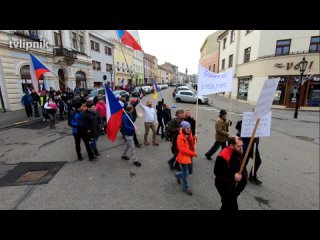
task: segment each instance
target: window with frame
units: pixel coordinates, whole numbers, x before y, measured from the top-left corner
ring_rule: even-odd
[[[220,69],[225,69],[225,59],[223,59],[222,62],[222,68]]]
[[[72,33],[72,47],[77,50],[78,49],[77,42],[77,34],[73,32]]]
[[[91,41],[91,50],[94,50],[94,44],[95,42],[91,40],[90,43]]]
[[[229,65],[228,66],[229,68],[233,66],[233,54],[231,55],[229,55]]]
[[[105,54],[109,55],[109,56],[113,55],[111,53],[111,48],[106,46],[105,47]]]
[[[95,42],[94,45],[94,47],[95,51],[100,52],[100,47],[99,43]]]
[[[35,40],[38,39],[39,39],[38,32],[38,30],[29,30],[29,34],[30,38]]]
[[[112,72],[112,65],[110,64],[106,64],[106,71],[108,72]]]
[[[231,31],[230,44],[234,42],[235,40],[235,30],[233,30]]]
[[[223,41],[223,49],[226,49],[226,44],[227,38],[224,38]]]
[[[288,40],[278,40],[277,42],[275,55],[278,56],[284,55],[288,55],[290,51],[291,39],[286,39]]]
[[[58,47],[62,46],[60,33],[54,32],[54,36],[55,46],[60,46]]]
[[[311,37],[309,51],[311,53],[320,52],[320,36],[313,36],[315,37]]]
[[[96,61],[92,61],[93,65],[93,70],[101,71],[101,62]]]
[[[250,60],[251,47],[247,48],[244,50],[244,63],[251,61]]]
[[[85,52],[84,47],[84,37],[81,35],[79,35],[79,42],[80,48],[80,52],[83,53]]]

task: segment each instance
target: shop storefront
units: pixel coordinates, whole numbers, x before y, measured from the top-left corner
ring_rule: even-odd
[[[238,84],[237,99],[246,100],[247,100],[248,96],[249,82],[250,78],[239,78],[238,80]]]
[[[300,80],[300,76],[269,76],[269,78],[273,78],[280,77],[280,79],[274,99],[273,104],[276,105],[283,105],[289,108],[294,108],[296,105],[297,94],[299,93]],[[306,80],[304,75],[303,79],[303,83],[301,87],[300,106],[320,106],[320,75],[315,75],[310,77]]]

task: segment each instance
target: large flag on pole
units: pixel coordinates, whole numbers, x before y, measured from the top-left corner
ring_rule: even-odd
[[[135,39],[127,30],[116,30],[117,33],[120,41],[121,41],[121,43],[134,49],[135,50],[143,51],[142,50],[142,49],[138,42]]]
[[[152,80],[153,84],[153,98],[156,99],[158,98],[158,92],[160,92],[160,91],[155,81],[156,80]]]
[[[106,112],[107,132],[107,137],[113,142],[114,142],[117,136],[119,130],[122,123],[122,119],[123,109],[122,107],[107,84],[105,84],[106,96]]]
[[[30,53],[30,71],[33,88],[37,91],[35,92],[39,92],[39,80],[44,73],[49,72],[51,71],[39,61],[34,55]]]

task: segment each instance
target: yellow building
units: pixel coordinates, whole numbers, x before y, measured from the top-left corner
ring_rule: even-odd
[[[114,59],[115,67],[115,86],[121,86],[122,84],[122,80],[124,80],[124,86],[129,85],[127,84],[132,84],[132,78],[134,78],[133,73],[133,59],[134,53],[133,49],[130,48],[123,45],[121,50],[120,42],[114,40],[115,49],[114,50],[114,55],[115,61]],[[124,57],[125,54],[125,59]]]

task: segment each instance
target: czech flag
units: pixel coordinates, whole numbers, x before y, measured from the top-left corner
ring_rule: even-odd
[[[107,134],[107,138],[114,142],[120,129],[120,127],[122,123],[122,119],[123,109],[122,107],[107,84],[105,84],[106,96],[106,110]]]
[[[142,50],[142,49],[138,42],[135,39],[127,30],[116,30],[118,36],[121,43],[134,49],[135,50],[143,51]]]
[[[42,75],[47,72],[50,72],[50,70],[39,61],[34,55],[30,53],[30,70],[31,78],[33,86],[33,88],[37,91],[35,92],[39,92],[39,86],[38,82]]]

